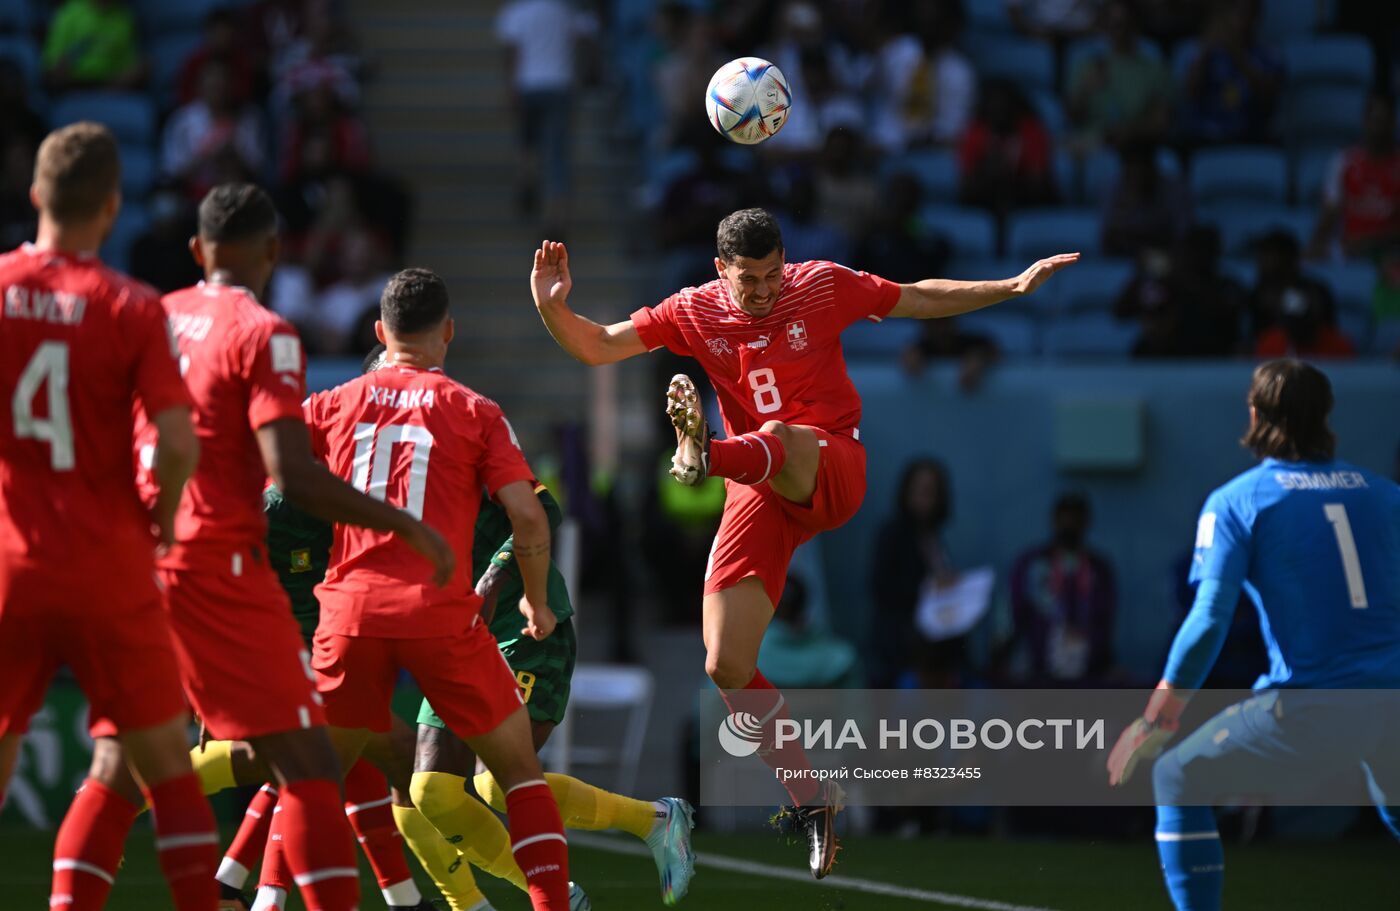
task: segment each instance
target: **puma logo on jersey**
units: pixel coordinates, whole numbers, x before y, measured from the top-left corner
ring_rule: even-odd
[[[769,344],[769,336],[764,335],[753,341],[746,343],[746,347],[753,349],[765,349]]]

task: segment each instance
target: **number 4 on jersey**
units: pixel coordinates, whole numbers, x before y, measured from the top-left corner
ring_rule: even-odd
[[[358,423],[354,434],[355,446],[353,486],[378,499],[387,502],[387,488],[393,461],[393,447],[397,444],[412,445],[413,451],[410,462],[405,504],[401,507],[421,522],[431,450],[434,440],[432,435],[425,427],[409,424],[396,424],[380,428],[371,423]]]
[[[65,342],[47,341],[40,344],[18,379],[12,401],[14,431],[16,439],[33,439],[49,443],[51,450],[51,466],[54,471],[69,471],[75,467],[74,435],[70,417],[68,393],[69,367],[69,345]],[[47,386],[47,418],[36,418],[33,413],[33,405],[41,386]]]

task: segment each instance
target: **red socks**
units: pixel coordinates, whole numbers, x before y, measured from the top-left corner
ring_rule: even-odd
[[[380,888],[386,892],[386,902],[390,905],[416,905],[421,901],[405,857],[402,839],[394,821],[387,779],[376,769],[360,758],[350,769],[345,778],[345,812],[354,833],[373,869]],[[402,895],[395,893],[390,901],[390,892],[401,891]]]
[[[273,831],[282,835],[281,847],[309,911],[352,911],[357,907],[359,896],[358,874],[352,838],[346,824],[340,788],[337,782],[326,779],[306,779],[288,783],[282,788],[279,802],[281,810],[274,818]]]
[[[762,726],[763,740],[758,755],[773,770],[810,771],[811,767],[800,743],[791,742],[778,749],[776,745],[776,732],[777,720],[791,718],[783,695],[756,669],[754,675],[743,690],[721,690],[721,694],[731,712],[746,712],[758,719]],[[820,790],[820,784],[812,777],[784,779],[783,784],[797,807],[806,806],[814,801]]]
[[[567,844],[559,811],[551,790],[543,779],[518,784],[507,792],[506,799],[510,834],[514,859],[526,878],[534,911],[569,911],[569,886]]]
[[[217,883],[213,878],[218,860],[218,838],[213,815],[196,775],[192,772],[160,783],[146,792],[153,818],[159,862],[170,887],[177,911],[207,911],[216,907],[219,895]]]
[[[708,471],[710,475],[731,479],[739,483],[752,486],[768,481],[782,469],[786,459],[786,450],[776,435],[766,431],[755,431],[728,439],[710,441]]]
[[[64,911],[88,911],[102,908],[111,889],[128,832],[140,809],[112,790],[92,779],[87,779],[77,792],[58,831],[55,843],[50,907]],[[212,899],[208,908],[215,907]]]
[[[250,801],[241,824],[221,862],[216,877],[219,882],[236,889],[243,889],[252,870],[264,853],[279,793],[271,784],[264,784]]]

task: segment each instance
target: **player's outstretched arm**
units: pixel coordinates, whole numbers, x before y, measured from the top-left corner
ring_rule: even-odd
[[[927,279],[916,283],[901,285],[901,296],[889,316],[922,319],[949,317],[973,311],[1031,293],[1037,289],[1057,271],[1078,261],[1080,253],[1057,254],[1036,262],[1019,275],[1010,279],[983,281],[959,281],[944,279]]]
[[[566,302],[572,287],[567,251],[563,243],[545,241],[535,253],[531,279],[532,294],[538,311],[549,332],[563,349],[579,361],[589,365],[609,364],[647,352],[631,320],[605,326],[573,312]]]
[[[544,639],[554,631],[556,619],[547,602],[547,588],[550,559],[551,534],[548,516],[529,482],[518,481],[506,485],[496,492],[496,499],[506,511],[511,524],[515,559],[520,569],[525,593],[518,606],[527,624],[521,633],[537,639]]]
[[[301,419],[283,418],[262,425],[256,432],[259,446],[268,474],[287,499],[310,514],[327,521],[392,532],[434,564],[434,582],[442,587],[452,579],[456,559],[451,547],[437,532],[402,510],[360,492],[333,474],[313,456],[308,429]]]
[[[175,540],[175,518],[185,484],[197,466],[200,448],[193,426],[190,408],[182,406],[165,409],[151,418],[159,436],[155,448],[152,471],[160,492],[152,509],[152,519],[159,531],[161,543],[169,547]]]

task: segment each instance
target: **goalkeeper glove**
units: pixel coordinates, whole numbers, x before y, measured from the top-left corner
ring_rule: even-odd
[[[1188,697],[1183,697],[1175,690],[1164,684],[1159,684],[1150,699],[1144,714],[1133,722],[1122,732],[1110,754],[1107,764],[1110,786],[1121,786],[1129,780],[1140,761],[1156,759],[1179,729],[1179,719],[1186,706]]]

